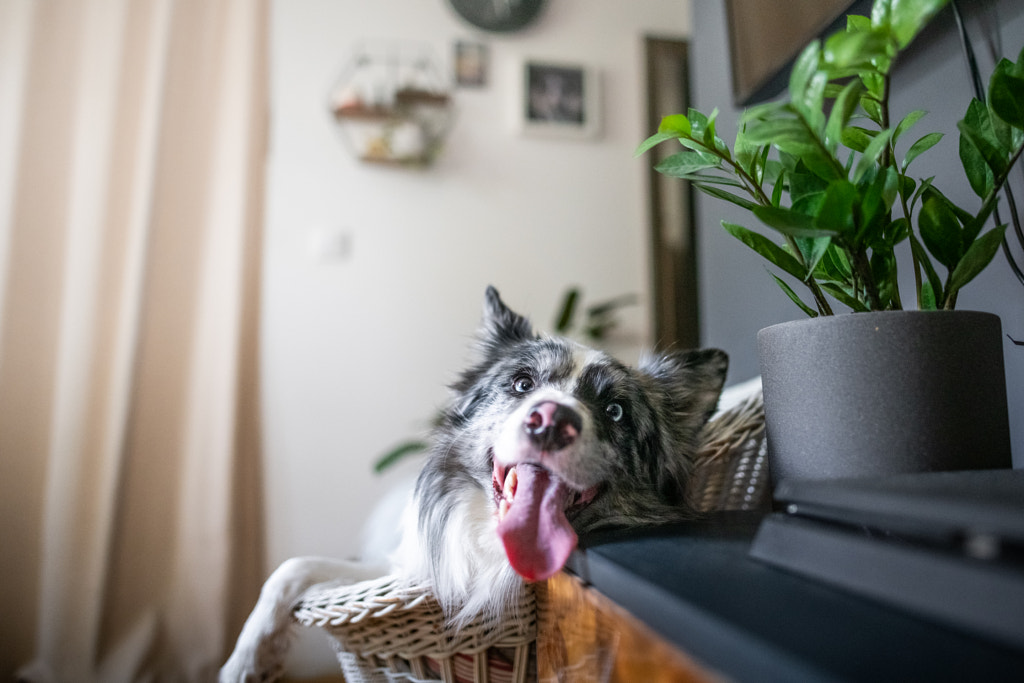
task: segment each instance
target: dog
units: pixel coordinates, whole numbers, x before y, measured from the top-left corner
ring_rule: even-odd
[[[227,663],[219,672],[222,683],[272,679],[281,669],[287,647],[291,610],[304,591],[319,584],[357,582],[390,573],[428,583],[450,622],[457,627],[480,615],[499,616],[509,608],[525,582],[543,581],[561,570],[581,536],[608,527],[655,525],[694,517],[685,491],[702,428],[717,406],[729,362],[724,351],[708,349],[647,356],[633,369],[602,352],[564,338],[537,335],[527,319],[508,308],[493,287],[487,288],[475,360],[452,384],[452,397],[435,427],[431,447],[403,517],[401,540],[387,567],[375,568],[354,563],[316,558],[289,559],[268,579]]]

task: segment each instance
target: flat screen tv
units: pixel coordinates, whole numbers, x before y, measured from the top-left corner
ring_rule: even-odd
[[[844,25],[846,13],[852,12],[865,14],[870,12],[870,3],[863,0],[733,0],[726,0],[727,18],[733,81],[733,97],[735,105],[740,107],[773,98],[785,87],[793,61],[810,41]]]

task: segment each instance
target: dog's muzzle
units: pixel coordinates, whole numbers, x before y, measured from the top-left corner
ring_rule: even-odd
[[[575,410],[554,401],[542,401],[533,407],[528,413],[523,424],[523,428],[533,445],[542,451],[549,452],[556,452],[572,444],[578,437],[582,429],[582,418]]]

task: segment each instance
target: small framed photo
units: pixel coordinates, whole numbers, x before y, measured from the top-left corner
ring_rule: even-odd
[[[534,61],[528,61],[524,64],[522,76],[521,125],[523,133],[564,137],[585,138],[595,137],[600,132],[600,86],[596,71],[585,66]]]
[[[456,84],[460,87],[480,88],[487,85],[489,58],[488,46],[482,43],[463,41],[455,42],[455,50],[454,63]]]

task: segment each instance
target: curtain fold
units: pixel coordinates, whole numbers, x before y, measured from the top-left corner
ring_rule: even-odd
[[[6,103],[0,122],[0,163],[0,259],[0,548],[0,678],[32,660],[22,675],[35,680],[211,680],[259,589],[263,571],[257,365],[261,210],[267,129],[267,2],[263,0],[0,0],[0,99]]]

